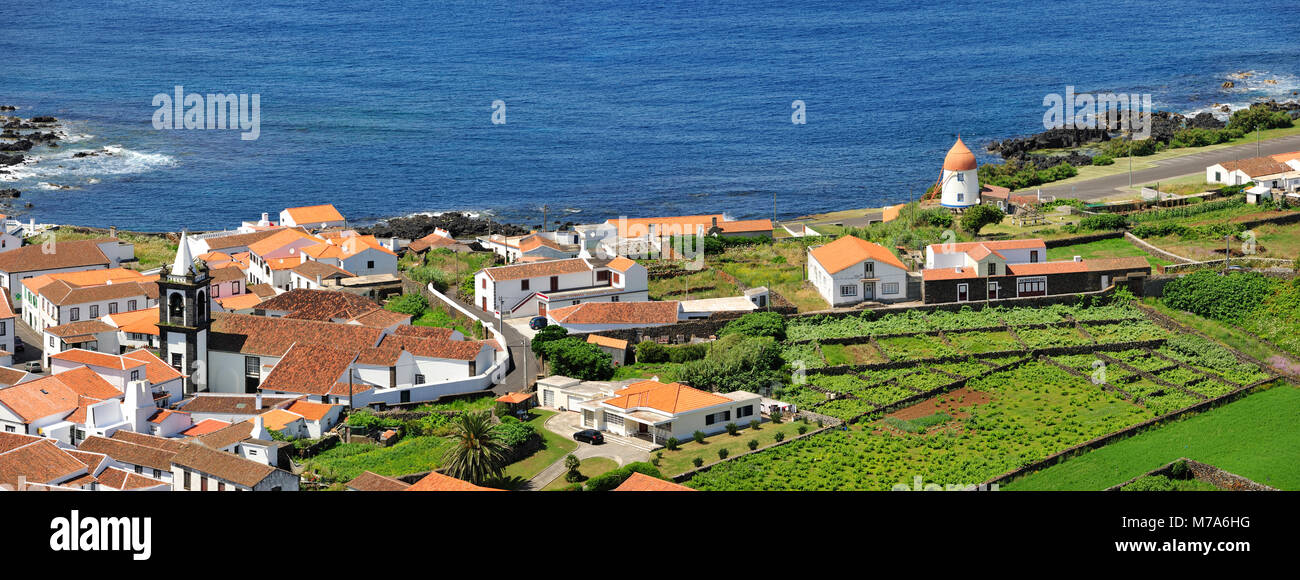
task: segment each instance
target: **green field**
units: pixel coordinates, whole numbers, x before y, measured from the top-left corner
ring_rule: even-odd
[[[432,470],[440,466],[442,456],[452,443],[449,438],[433,436],[408,437],[387,449],[371,443],[342,443],[305,461],[304,471],[316,471],[326,482],[346,482],[358,476],[364,471],[370,471],[380,475],[394,477]]]
[[[1151,255],[1136,246],[1124,238],[1115,238],[1080,244],[1051,248],[1047,250],[1047,260],[1052,261],[1070,260],[1075,256],[1080,256],[1086,259],[1130,257],[1141,257],[1147,260],[1153,270],[1158,266],[1168,265],[1172,262]]]
[[[719,274],[718,270],[712,268],[693,273],[669,278],[650,279],[648,284],[649,298],[656,301],[669,300],[696,300],[714,298],[738,296],[743,294],[739,287]]]
[[[1295,450],[1300,447],[1300,432],[1294,424],[1300,413],[1300,389],[1287,383],[1213,410],[1120,441],[1019,479],[1001,488],[1007,490],[1099,490],[1122,482],[1180,457],[1207,463],[1267,485],[1287,490],[1300,490],[1300,461],[1295,461]]]
[[[532,409],[533,419],[527,421],[543,439],[544,445],[540,450],[528,457],[507,466],[504,473],[507,478],[516,477],[526,480],[530,479],[555,462],[560,460],[577,448],[577,443],[569,438],[563,437],[544,428],[545,421],[556,412],[539,409]]]
[[[603,474],[619,468],[618,463],[611,459],[603,457],[591,457],[580,460],[579,471],[584,477],[583,481]],[[564,474],[561,475],[541,489],[544,491],[553,491],[562,490],[571,485],[565,478]]]

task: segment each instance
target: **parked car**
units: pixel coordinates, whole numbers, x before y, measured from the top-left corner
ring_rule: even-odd
[[[42,363],[39,361],[29,361],[24,364],[24,370],[30,373],[37,373],[42,372]]]
[[[573,439],[582,442],[587,442],[593,444],[601,444],[604,440],[602,432],[592,429],[579,431],[573,434]]]
[[[529,322],[529,328],[533,330],[540,330],[544,328],[549,325],[547,318],[543,316],[538,316],[533,318]]]

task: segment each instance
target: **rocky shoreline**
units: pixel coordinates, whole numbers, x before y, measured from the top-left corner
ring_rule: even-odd
[[[22,164],[28,160],[27,153],[36,146],[43,146],[57,149],[61,137],[57,131],[59,120],[52,116],[34,116],[28,119],[13,115],[0,115],[0,175],[10,174],[11,170],[6,168]],[[0,210],[11,216],[17,213],[11,206],[9,200],[21,198],[21,190],[14,188],[0,188]],[[19,107],[11,105],[0,105],[0,112],[15,112]],[[32,203],[26,202],[22,209],[32,208]]]
[[[378,237],[393,237],[415,240],[430,234],[437,228],[446,229],[453,237],[460,238],[473,237],[490,233],[514,236],[527,234],[532,230],[520,225],[500,222],[481,217],[473,217],[463,212],[448,212],[437,215],[421,214],[390,218],[372,226],[357,228],[358,233],[372,234]]]

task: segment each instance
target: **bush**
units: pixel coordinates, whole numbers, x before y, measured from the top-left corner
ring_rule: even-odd
[[[1124,216],[1117,214],[1099,214],[1085,217],[1081,220],[1078,226],[1081,231],[1111,230],[1123,229],[1127,224]]]
[[[1243,109],[1233,112],[1227,124],[1227,129],[1234,129],[1240,131],[1242,135],[1261,129],[1283,128],[1292,126],[1293,122],[1289,115],[1281,111],[1273,111],[1263,106],[1253,106],[1247,109]]]
[[[706,436],[702,431],[697,430],[693,434],[693,438],[696,443],[703,444]]]
[[[1114,158],[1108,155],[1101,154],[1096,156],[1092,160],[1092,164],[1095,166],[1102,166],[1111,165],[1115,163]]]
[[[1222,275],[1213,270],[1200,270],[1186,276],[1170,281],[1163,289],[1163,300],[1168,306],[1212,319],[1232,323],[1240,322],[1256,310],[1263,301],[1271,295],[1277,283],[1271,279],[1257,273],[1241,272]]]
[[[671,451],[675,451],[679,449],[680,443],[678,439],[674,437],[670,437],[665,443],[665,448]]]
[[[725,448],[721,448],[717,450],[717,454],[720,460],[723,460],[727,458],[729,454],[728,450]]]
[[[520,446],[526,443],[536,435],[535,431],[532,425],[510,418],[510,421],[504,421],[496,426],[495,430],[497,435],[503,443],[512,448]]]
[[[418,317],[426,311],[429,305],[427,299],[423,296],[419,294],[404,294],[391,300],[385,305],[385,309],[391,311]]]
[[[999,223],[1004,219],[1006,215],[1004,211],[994,206],[981,204],[966,209],[963,214],[960,221],[961,227],[965,230],[973,234],[977,234],[982,227]]]
[[[535,356],[540,358],[545,356],[547,346],[550,342],[562,339],[566,337],[569,332],[564,327],[557,325],[548,325],[537,332],[530,341],[531,349]]]
[[[774,441],[779,442],[783,441],[784,437],[784,433],[780,432],[777,432],[774,436]]]
[[[1169,475],[1171,479],[1179,479],[1177,480],[1191,479],[1193,475],[1186,461],[1182,461],[1180,460],[1171,465]]]
[[[800,425],[797,430],[800,435],[802,435],[806,433],[808,429],[808,425]]]
[[[634,462],[614,471],[591,478],[587,482],[586,487],[587,491],[609,491],[619,486],[633,473],[640,473],[656,478],[663,479],[661,472],[654,466],[647,462]]]
[[[733,334],[719,339],[711,344],[707,355],[704,359],[688,362],[679,370],[677,380],[698,389],[709,391],[730,392],[739,390],[759,392],[781,377],[777,370],[785,363],[780,355],[781,347],[770,337],[755,337]]]
[[[673,347],[667,349],[669,362],[676,363],[683,363],[705,358],[709,347],[705,344],[688,344]]]
[[[545,342],[540,346],[541,356],[549,363],[551,373],[587,381],[601,381],[611,379],[614,373],[611,355],[594,344],[587,343],[577,338],[567,337]]]
[[[760,430],[760,421],[756,419],[750,421],[749,426],[752,430]]]
[[[738,426],[734,423],[728,423],[725,427],[728,434],[732,436],[736,436],[738,432]]]
[[[670,357],[667,347],[656,342],[652,341],[643,341],[636,346],[636,363],[660,363],[667,362]]]
[[[778,409],[774,410],[770,413],[770,419],[773,424],[780,424],[782,421],[782,412]]]
[[[703,464],[703,459],[699,457],[696,457],[692,459],[692,461],[693,465],[697,468],[701,467]]]
[[[756,439],[752,439],[747,442],[748,448],[752,451],[757,449],[759,443]]]
[[[750,337],[769,337],[782,342],[786,336],[786,318],[778,313],[769,311],[767,312],[757,312],[746,314],[724,326],[717,334],[719,338],[737,334]]]

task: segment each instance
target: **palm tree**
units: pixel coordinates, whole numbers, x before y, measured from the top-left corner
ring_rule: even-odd
[[[497,437],[495,427],[490,420],[490,416],[487,412],[461,413],[454,425],[453,446],[446,451],[443,457],[444,474],[480,485],[493,478],[500,476],[506,463],[507,446]]]

